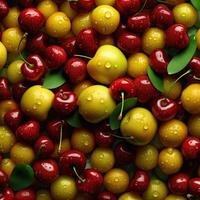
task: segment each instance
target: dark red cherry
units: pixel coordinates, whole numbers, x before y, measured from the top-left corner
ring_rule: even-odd
[[[114,137],[108,133],[104,132],[106,131],[100,130],[96,130],[95,133],[95,140],[96,144],[100,147],[105,147],[103,148],[109,147],[113,144],[114,140]]]
[[[198,177],[190,179],[189,184],[189,189],[190,193],[196,196],[197,198],[200,197],[200,177]]]
[[[189,63],[188,65],[189,67],[193,72],[196,77],[200,77],[200,58],[198,57],[193,57]]]
[[[33,5],[34,0],[19,0],[19,2],[20,6],[26,8],[34,6]]]
[[[71,36],[71,37],[64,39],[60,39],[59,41],[59,45],[66,51],[68,56],[71,57],[76,53],[75,42],[76,44],[76,38],[75,36]]]
[[[71,1],[70,4],[71,8],[72,8],[78,12],[88,12],[92,10],[95,6],[95,0],[80,0],[76,1]]]
[[[6,1],[4,0],[0,0],[0,21],[5,17],[6,17],[9,11],[9,7]]]
[[[55,93],[53,94],[55,94],[59,92],[71,91],[70,85],[66,83],[54,89],[51,90]]]
[[[21,98],[24,93],[28,88],[30,86],[28,82],[25,81],[23,82],[16,83],[12,85],[12,90],[14,98],[18,101],[20,101]]]
[[[17,192],[16,191],[15,198],[14,200],[36,200],[36,192],[32,189],[25,189],[21,190]]]
[[[7,184],[8,180],[8,176],[1,168],[0,171],[0,186],[5,186]]]
[[[102,192],[101,191],[98,195],[98,200],[117,200],[117,198],[113,193],[106,191]]]
[[[8,187],[4,187],[6,188],[2,189],[2,191],[0,191],[0,200],[14,200],[14,193],[12,189]]]
[[[9,85],[8,79],[3,77],[0,77],[0,100],[10,99],[12,94],[11,95],[11,91]]]

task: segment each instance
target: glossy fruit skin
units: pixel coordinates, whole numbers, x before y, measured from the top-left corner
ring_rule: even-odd
[[[49,184],[56,180],[56,179],[59,175],[59,169],[57,164],[56,161],[55,161],[51,159],[46,159],[48,160],[44,160],[36,161],[33,165],[33,169],[36,177],[40,182]]]
[[[157,49],[153,51],[150,56],[150,65],[155,72],[162,74],[166,74],[167,72],[167,68],[169,61],[168,57],[167,56],[167,55],[163,49]]]
[[[189,37],[187,33],[187,30],[185,26],[181,24],[174,24],[171,26],[165,31],[167,39],[166,40],[166,45],[169,47],[180,49],[182,49],[186,48],[189,43]]]
[[[124,52],[128,54],[132,54],[139,51],[141,49],[142,43],[140,37],[136,35],[129,32],[125,32],[127,33],[122,33],[119,37],[117,41],[117,46]]]
[[[137,15],[130,16],[127,20],[127,28],[132,32],[138,34],[142,34],[144,32],[149,28],[150,28],[151,24],[149,14],[145,13],[147,12],[143,12]]]
[[[193,178],[189,180],[189,189],[190,193],[191,193],[197,196],[197,198],[200,194],[200,179],[198,176],[197,178]]]
[[[27,60],[28,63],[23,63],[21,67],[21,71],[23,75],[27,80],[32,81],[36,81],[42,78],[44,75],[46,71],[46,65],[42,58],[38,55],[37,54],[33,54],[28,57]],[[29,63],[31,64],[28,64]]]
[[[116,196],[112,193],[110,192],[104,191],[106,192],[100,192],[98,195],[98,200],[117,200]]]
[[[5,186],[7,184],[8,180],[8,176],[1,168],[0,171],[0,186]]]
[[[182,154],[183,154],[185,158],[190,159],[196,159],[198,156],[200,152],[200,139],[194,136],[190,136],[186,138],[183,142],[181,148]]]
[[[74,58],[70,58],[65,65],[64,70],[71,83],[76,84],[84,80],[85,80],[87,73],[87,64],[83,59],[79,58],[72,57]]]
[[[67,55],[65,51],[62,47],[56,45],[52,45],[52,46],[47,47],[45,53],[45,61],[47,65],[47,66],[50,70],[54,69],[58,69],[59,68],[65,63],[67,59]]]
[[[20,12],[20,14],[18,20],[19,24],[23,31],[27,32],[31,34],[35,34],[39,32],[39,31],[43,26],[45,22],[45,19],[43,15],[38,9],[34,8],[27,8]]]
[[[1,195],[2,195],[0,198],[0,200],[13,200],[14,198],[14,193],[12,189],[7,187],[5,187],[2,191]]]
[[[0,17],[1,21],[4,17],[6,17],[9,11],[9,7],[6,1],[2,0],[0,2]]]
[[[20,7],[21,6],[25,8],[31,7],[33,4],[33,0],[19,0]]]
[[[85,156],[81,151],[77,150],[67,150],[69,151],[64,151],[60,156],[59,160],[59,164],[61,171],[65,174],[70,176],[74,175],[74,172],[73,167],[75,167],[78,174],[82,173],[84,171],[86,164],[86,158]]]
[[[75,43],[76,45],[76,38],[75,36],[71,36],[71,37],[65,39],[61,39],[59,40],[59,44],[66,52],[69,57],[72,57],[76,52]]]
[[[0,77],[0,100],[10,99],[11,97],[11,91],[9,85],[8,79],[3,77]]]
[[[160,97],[154,101],[152,105],[152,112],[153,114],[158,120],[163,121],[167,121],[174,118],[176,115],[178,111],[178,107],[175,101],[165,97]]]
[[[151,14],[151,19],[153,24],[157,27],[163,29],[165,29],[172,25],[174,21],[173,13],[172,12],[166,5],[162,4],[158,4],[153,10]]]
[[[15,195],[15,200],[35,200],[36,198],[36,194],[34,190],[32,189],[25,189],[18,191]]]
[[[200,77],[200,58],[198,57],[193,57],[189,63],[188,65],[190,68],[190,70],[191,68],[193,72],[196,77]]]
[[[124,94],[124,98],[128,98],[136,96],[136,90],[133,80],[129,78],[119,78],[115,80],[111,83],[111,84],[109,88],[112,96],[115,100],[120,101],[121,101],[122,95],[121,93],[123,92]]]
[[[184,195],[187,194],[188,190],[188,186],[190,178],[187,174],[183,173],[179,172],[181,173],[178,173],[170,177],[168,181],[168,186],[170,191],[174,194],[180,195]]]
[[[75,11],[80,12],[88,12],[92,10],[95,6],[95,0],[80,0],[77,2],[70,2],[70,7],[74,9]]]

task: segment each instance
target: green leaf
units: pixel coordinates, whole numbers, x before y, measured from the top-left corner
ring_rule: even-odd
[[[191,35],[190,38],[190,42],[188,46],[182,51],[178,54],[172,58],[172,59],[169,63],[167,69],[169,75],[175,74],[179,72],[185,68],[190,61],[193,56],[195,53],[197,46],[196,39],[195,35]]]
[[[16,165],[12,172],[11,176],[9,178],[9,185],[14,191],[18,191],[25,188],[30,187],[28,186],[32,185],[34,178],[34,172],[31,166],[26,164],[20,164]]]
[[[198,0],[191,0],[191,2],[196,9],[200,11],[200,1]]]
[[[56,71],[51,72],[47,73],[47,74],[44,79],[43,86],[49,89],[54,89],[62,85],[66,82],[66,80],[62,72],[62,71]]]
[[[75,128],[79,128],[83,127],[83,120],[79,113],[78,109],[76,110],[75,111],[71,116],[66,119],[66,121],[70,126]]]
[[[161,92],[165,91],[164,90],[164,84],[163,80],[158,74],[154,72],[150,66],[149,66],[147,70],[148,76],[151,82],[155,88]]]
[[[111,114],[109,118],[109,121],[111,129],[114,130],[119,129],[121,121],[121,120],[118,119],[118,117],[119,117],[122,104],[123,103],[119,103]],[[125,113],[131,108],[135,106],[137,102],[137,98],[127,98],[126,100],[125,98],[124,105],[123,113]]]

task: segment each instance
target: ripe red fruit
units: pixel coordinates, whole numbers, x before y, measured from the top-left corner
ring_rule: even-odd
[[[189,180],[189,189],[190,193],[196,196],[197,197],[199,197],[200,195],[200,177],[195,177],[197,178],[193,178]]]
[[[36,200],[36,194],[34,190],[32,189],[22,189],[24,190],[19,190],[21,191],[16,192],[15,196],[15,200]]]
[[[189,63],[188,65],[196,77],[200,77],[200,58],[198,57],[193,57]]]
[[[70,3],[71,8],[72,8],[78,12],[88,12],[92,10],[95,6],[95,0],[80,0],[76,1],[73,2],[72,0]]]
[[[14,200],[14,193],[12,189],[7,187],[5,187],[0,193],[0,200]]]
[[[59,92],[70,91],[71,91],[70,85],[66,83],[52,90],[54,93],[55,94]]]
[[[21,7],[28,8],[28,7],[32,7],[33,3],[34,0],[18,0]]]
[[[0,77],[0,100],[10,99],[11,97],[11,91],[9,85],[8,79],[4,78],[5,77]]]
[[[0,0],[0,21],[5,17],[6,17],[9,11],[9,7],[6,1],[4,0]]]
[[[8,180],[8,176],[1,168],[0,171],[0,186],[5,186],[7,184]]]
[[[21,98],[25,91],[28,89],[29,85],[27,82],[18,82],[20,83],[16,83],[12,85],[12,89],[13,95],[15,100],[20,101]]]
[[[118,26],[116,31],[114,32],[114,36],[116,39],[120,37],[119,36],[123,33],[126,33],[128,31],[126,25],[126,24],[120,22],[119,26]]]
[[[35,34],[39,32],[39,31],[43,26],[45,22],[45,19],[43,15],[38,9],[34,8],[27,8],[23,10],[20,13],[18,20],[20,26],[22,30],[30,34]]]
[[[59,41],[59,45],[66,51],[68,56],[71,57],[76,53],[75,42],[76,42],[76,38],[75,36],[71,36],[71,37],[64,39],[60,39]]]
[[[95,140],[96,144],[100,147],[105,147],[103,148],[109,147],[113,144],[114,140],[114,137],[108,133],[104,132],[106,131],[100,130],[96,130],[95,133]]]
[[[38,181],[49,184],[56,180],[56,179],[59,175],[59,169],[57,164],[56,161],[55,161],[51,159],[46,159],[48,160],[44,160],[36,161],[33,165],[33,169],[36,177]]]
[[[100,192],[98,195],[98,200],[117,200],[117,198],[113,193],[106,191],[104,192]]]

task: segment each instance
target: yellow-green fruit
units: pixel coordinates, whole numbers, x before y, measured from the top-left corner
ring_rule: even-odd
[[[197,33],[196,31],[196,35],[197,47],[199,51],[200,49],[200,29],[198,29]]]
[[[164,200],[167,195],[168,191],[167,187],[164,182],[161,181],[157,179],[152,179],[149,184],[148,188],[147,189],[144,193],[143,196],[143,200]]]
[[[9,153],[10,150],[15,143],[16,141],[15,135],[13,133],[8,127],[4,126],[0,126],[0,153]]]
[[[79,111],[85,120],[91,123],[97,123],[107,118],[112,112],[116,106],[116,105],[110,93],[108,88],[104,86],[100,85],[95,85],[87,88],[81,93],[78,99]]]
[[[122,120],[120,127],[122,135],[125,136],[129,136],[133,138],[131,141],[133,144],[138,145],[145,145],[149,143],[153,138],[157,130],[157,122],[155,118],[150,111],[146,109],[141,107],[136,107],[138,108],[134,108],[128,112]]]
[[[188,129],[190,134],[199,138],[200,138],[200,114],[196,115],[192,115],[189,117],[188,124]]]
[[[53,199],[58,200],[73,200],[75,197],[77,193],[77,190],[75,180],[71,177],[65,176],[61,176],[58,178],[52,183],[50,188]]]
[[[24,113],[25,113],[29,116],[34,118],[40,121],[42,121],[46,119],[48,115],[48,112],[50,109],[51,108],[54,97],[54,93],[51,91],[45,88],[40,85],[36,85],[31,87],[27,90],[26,90],[21,99],[21,107]]]
[[[104,35],[108,35],[113,33],[117,28],[119,24],[120,20],[120,15],[118,11],[113,7],[109,5],[99,5],[101,6],[97,6],[92,12],[91,17],[92,27],[98,31],[100,33]]]
[[[116,47],[112,45],[104,45],[100,47],[99,47],[94,57],[88,62],[87,67],[88,72],[91,77],[98,82],[104,84],[109,84],[118,78],[125,75],[127,70],[127,61],[125,56],[121,51],[121,50]]]
[[[81,82],[74,86],[76,87],[73,88],[73,92],[79,97],[79,96],[83,90],[84,90],[89,87],[93,85],[91,81],[87,80],[85,80]]]
[[[97,6],[102,5],[110,5],[111,6],[115,4],[115,0],[95,0],[95,3]]]
[[[184,89],[182,93],[181,98],[182,104],[185,110],[192,114],[200,114],[200,84],[198,83],[193,83],[195,84],[191,84]]]
[[[164,200],[187,200],[184,196],[174,195],[175,194],[171,194],[167,196]]]
[[[2,69],[5,64],[7,60],[7,50],[3,43],[1,41],[0,44],[0,53],[1,51],[0,56],[0,71]]]
[[[37,190],[36,200],[52,200],[52,199],[49,192],[47,191],[49,190],[39,190],[38,192]]]
[[[138,194],[132,192],[128,192],[123,194],[117,199],[120,200],[142,200],[142,196],[141,198]]]
[[[9,158],[5,158],[1,161],[0,165],[0,169],[1,169],[9,176],[10,176],[12,172],[15,167],[16,164],[10,159]]]
[[[17,7],[9,7],[9,11],[7,15],[3,20],[3,24],[5,28],[10,28],[19,26],[18,22],[18,18],[20,14],[20,9]]]
[[[60,11],[64,12],[71,21],[76,15],[77,13],[72,7],[71,9],[70,3],[71,2],[67,1],[63,3],[62,3],[60,7]]]
[[[96,148],[93,152],[90,158],[91,166],[101,172],[104,173],[112,169],[115,163],[115,157],[112,149],[108,148]]]

